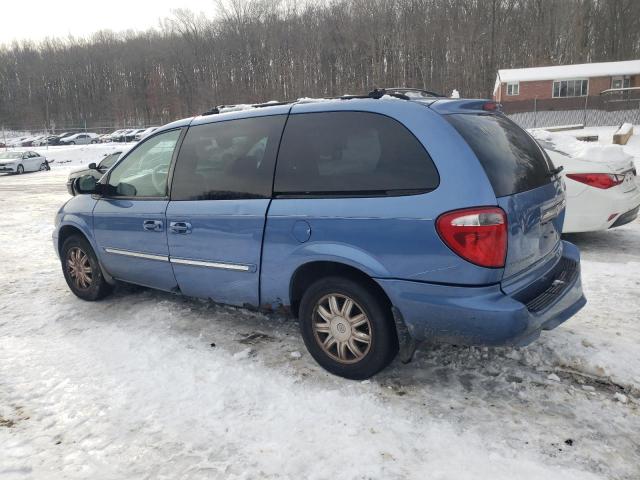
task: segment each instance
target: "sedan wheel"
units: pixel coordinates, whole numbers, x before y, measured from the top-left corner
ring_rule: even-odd
[[[16,172],[18,174],[22,174],[24,173],[24,169],[23,165],[18,165]]]
[[[47,169],[45,162],[44,164],[43,162],[40,166],[39,170],[42,171],[46,171]]]

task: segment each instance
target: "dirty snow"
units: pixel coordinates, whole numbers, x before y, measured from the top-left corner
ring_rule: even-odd
[[[69,168],[55,168],[48,172],[0,177],[0,243],[4,246],[0,253],[0,478],[5,479],[99,478],[104,479],[392,478],[441,479],[637,479],[640,475],[640,321],[640,283],[640,222],[611,231],[570,237],[582,249],[584,286],[589,303],[577,316],[528,347],[492,349],[439,346],[422,348],[413,363],[405,366],[398,362],[368,382],[353,382],[331,376],[318,367],[306,351],[294,321],[139,288],[120,288],[113,296],[98,303],[81,302],[68,291],[50,242],[54,212],[67,198],[64,185]],[[101,145],[59,155],[85,164],[103,154]]]

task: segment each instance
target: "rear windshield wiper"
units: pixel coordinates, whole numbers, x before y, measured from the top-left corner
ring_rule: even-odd
[[[556,168],[551,170],[547,175],[549,177],[553,177],[557,175],[561,172],[562,172],[564,168],[563,166],[560,166]]]

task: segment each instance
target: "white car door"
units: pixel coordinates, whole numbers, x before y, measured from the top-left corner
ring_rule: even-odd
[[[30,152],[24,152],[22,155],[21,164],[25,172],[33,171],[33,160],[31,157]]]
[[[35,152],[31,152],[33,163],[33,167],[34,171],[39,171],[41,167],[41,166],[44,162],[44,157],[42,157],[39,153]]]

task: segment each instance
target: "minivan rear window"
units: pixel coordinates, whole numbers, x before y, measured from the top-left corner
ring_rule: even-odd
[[[552,169],[541,149],[536,143],[526,132],[504,116],[489,114],[451,114],[444,116],[463,137],[474,152],[482,165],[491,183],[497,197],[507,196],[537,188],[550,182]]]

